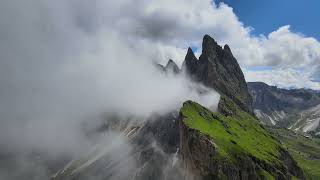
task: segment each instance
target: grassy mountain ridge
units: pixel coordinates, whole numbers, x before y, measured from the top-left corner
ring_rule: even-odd
[[[251,173],[257,175],[257,178],[265,179],[282,178],[286,179],[290,177],[293,177],[291,173],[295,173],[288,166],[285,161],[287,160],[292,161],[291,157],[284,157],[286,153],[280,142],[273,137],[259,122],[255,117],[237,107],[232,101],[229,101],[229,106],[233,106],[234,110],[234,116],[227,116],[213,112],[194,102],[186,101],[181,110],[181,114],[183,118],[183,122],[188,128],[196,130],[200,133],[208,136],[212,139],[213,143],[217,150],[217,155],[213,157],[218,162],[228,163],[231,167],[241,171],[241,167],[246,166],[242,163],[253,163],[254,172]],[[231,177],[227,174],[222,174],[219,179],[224,176]],[[295,162],[293,161],[290,166],[296,166]],[[299,168],[295,167],[295,171],[299,171]],[[298,172],[297,172],[297,175],[302,175]]]

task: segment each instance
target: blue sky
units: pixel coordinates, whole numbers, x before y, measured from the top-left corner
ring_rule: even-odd
[[[250,26],[254,28],[253,33],[257,35],[260,34],[264,34],[266,35],[282,26],[287,25],[291,25],[291,30],[297,32],[303,33],[305,35],[314,37],[319,40],[320,38],[320,23],[319,25],[320,17],[320,0],[269,0],[265,1],[249,0],[219,0],[216,2],[223,2],[227,4],[232,7],[235,13],[245,26]]]
[[[250,31],[249,38],[253,38],[264,37],[259,40],[260,45],[248,50],[254,53],[257,48],[261,52],[265,52],[261,59],[251,56],[242,57],[238,53],[237,58],[242,66],[247,80],[250,81],[263,81],[269,84],[285,87],[290,87],[290,86],[320,89],[319,77],[320,59],[320,27],[319,23],[320,15],[320,0],[270,0],[266,1],[240,0],[215,0],[216,4],[223,2],[233,9],[233,12],[238,20],[245,27],[251,27],[253,31]],[[243,48],[237,52],[244,52],[249,48]],[[247,59],[249,63],[244,63]]]

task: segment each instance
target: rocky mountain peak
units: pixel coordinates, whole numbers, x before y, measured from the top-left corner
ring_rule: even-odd
[[[209,35],[205,35],[203,38],[202,47],[202,56],[211,55],[215,55],[213,56],[218,55],[216,54],[222,51],[221,45],[220,47],[215,40],[211,37]]]
[[[202,53],[198,61],[194,55],[191,49],[189,47],[184,63],[183,63],[187,72],[194,80],[202,83],[208,87],[212,88],[231,99],[244,110],[252,114],[252,99],[248,91],[247,85],[245,80],[244,75],[236,59],[232,54],[230,47],[226,44],[223,49],[213,38],[208,35],[203,36],[202,49]]]
[[[253,115],[252,100],[251,95],[249,94],[246,82],[242,71],[236,59],[233,55],[229,46],[225,44],[223,48],[212,38],[208,35],[203,36],[202,49],[202,53],[200,56],[199,61],[194,54],[193,50],[189,47],[182,66],[182,70],[191,77],[192,80],[199,82],[210,88],[214,89],[222,95],[226,96],[232,100],[239,106],[244,110]],[[159,68],[165,71],[172,71],[177,74],[180,70],[176,64],[170,59],[165,67]]]
[[[170,60],[168,61],[166,66],[168,66],[172,64],[176,65],[176,64],[172,59],[168,59]]]
[[[188,47],[188,48],[187,52],[186,57],[192,57],[196,58],[192,49],[190,48],[192,47]]]
[[[179,73],[180,70],[176,63],[171,59],[168,60],[170,61],[168,61],[166,66],[165,67],[165,71],[170,72],[172,72],[176,74]]]
[[[182,70],[186,71],[188,75],[189,74],[196,74],[199,64],[199,62],[195,55],[194,54],[193,50],[189,47],[182,66]]]
[[[225,44],[223,50],[227,53],[232,55],[233,57],[233,55],[230,48],[228,44]]]

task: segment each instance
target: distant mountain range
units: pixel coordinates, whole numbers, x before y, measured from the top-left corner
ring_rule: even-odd
[[[320,120],[320,92],[315,90],[307,89],[284,89],[278,88],[274,86],[270,86],[264,83],[260,82],[248,82],[248,88],[250,93],[253,98],[253,102],[254,112],[259,119],[266,125],[270,126],[283,127],[296,131],[307,132],[313,135],[320,135],[320,128],[319,124]]]

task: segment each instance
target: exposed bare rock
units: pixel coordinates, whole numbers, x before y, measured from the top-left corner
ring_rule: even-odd
[[[202,46],[202,53],[198,61],[189,47],[185,60],[183,68],[194,80],[202,83],[208,87],[215,89],[216,91],[229,97],[244,110],[252,114],[253,114],[252,103],[252,99],[248,91],[247,85],[243,74],[239,65],[237,61],[233,55],[228,45],[225,45],[224,48],[218,45],[216,41],[208,35],[205,35],[203,39]]]

